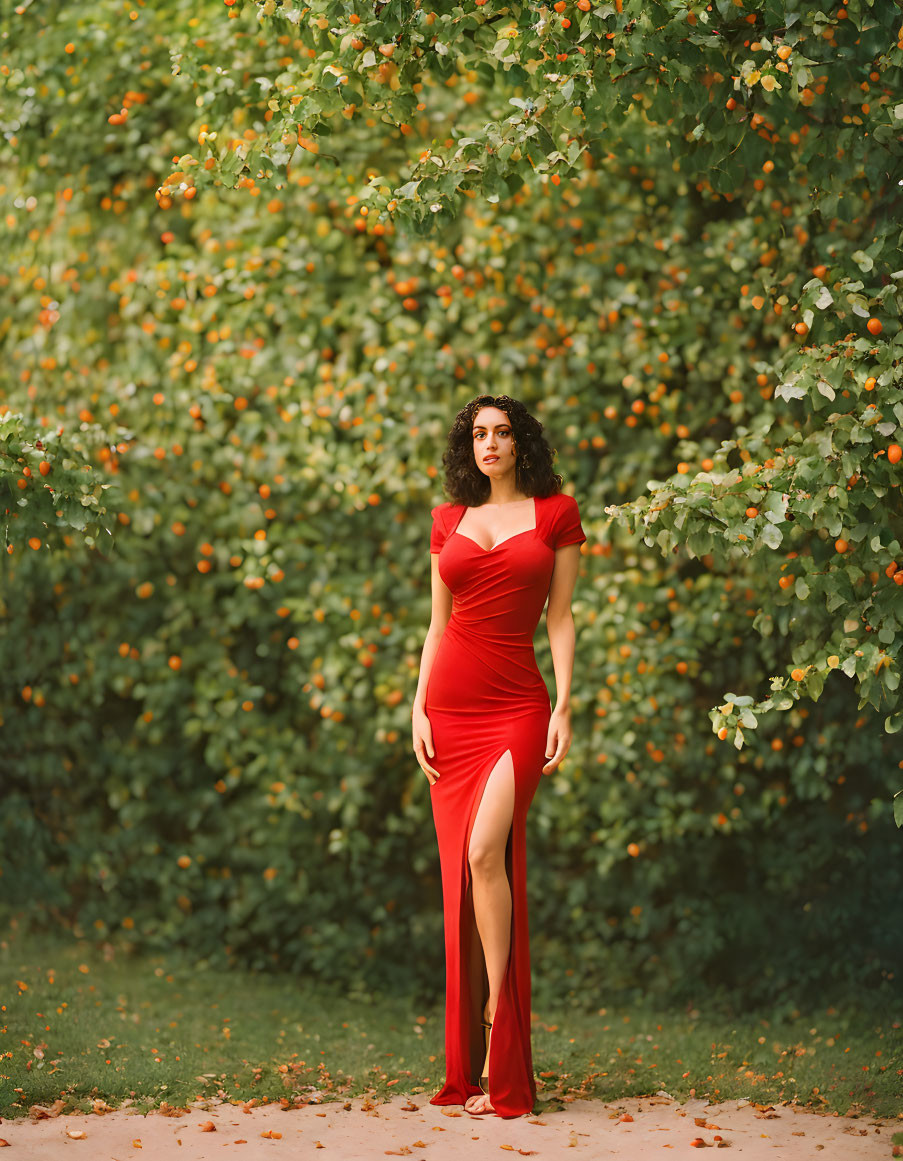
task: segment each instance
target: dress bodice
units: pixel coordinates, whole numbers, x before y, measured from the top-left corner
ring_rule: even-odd
[[[559,493],[546,497],[534,497],[535,527],[513,534],[487,550],[457,530],[468,505],[444,503],[431,510],[434,520],[431,536],[431,551],[438,552],[440,577],[453,595],[452,617],[456,628],[473,630],[510,643],[531,643],[548,595],[555,559],[555,550],[563,545],[585,541],[576,500],[567,494]]]

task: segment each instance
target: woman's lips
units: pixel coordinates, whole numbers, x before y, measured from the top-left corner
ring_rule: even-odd
[[[483,463],[488,463],[497,461],[499,457],[495,456],[491,456],[489,457],[484,457]]]

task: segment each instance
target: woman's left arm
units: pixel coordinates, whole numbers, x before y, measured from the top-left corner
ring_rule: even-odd
[[[545,755],[549,760],[542,769],[543,774],[551,774],[565,757],[571,742],[570,705],[570,690],[575,652],[575,631],[571,607],[571,600],[577,577],[580,553],[579,544],[569,544],[557,549],[546,611],[546,625],[549,638],[556,684],[556,701],[550,718]]]

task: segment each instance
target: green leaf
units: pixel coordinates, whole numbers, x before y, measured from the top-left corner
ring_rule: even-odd
[[[903,711],[897,711],[884,719],[884,728],[887,733],[892,734],[898,732],[903,726]]]

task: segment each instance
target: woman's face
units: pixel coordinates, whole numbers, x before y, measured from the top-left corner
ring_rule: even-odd
[[[474,456],[477,468],[490,478],[498,478],[514,470],[516,457],[514,447],[513,433],[507,414],[501,409],[494,407],[482,407],[475,413],[472,427]]]

